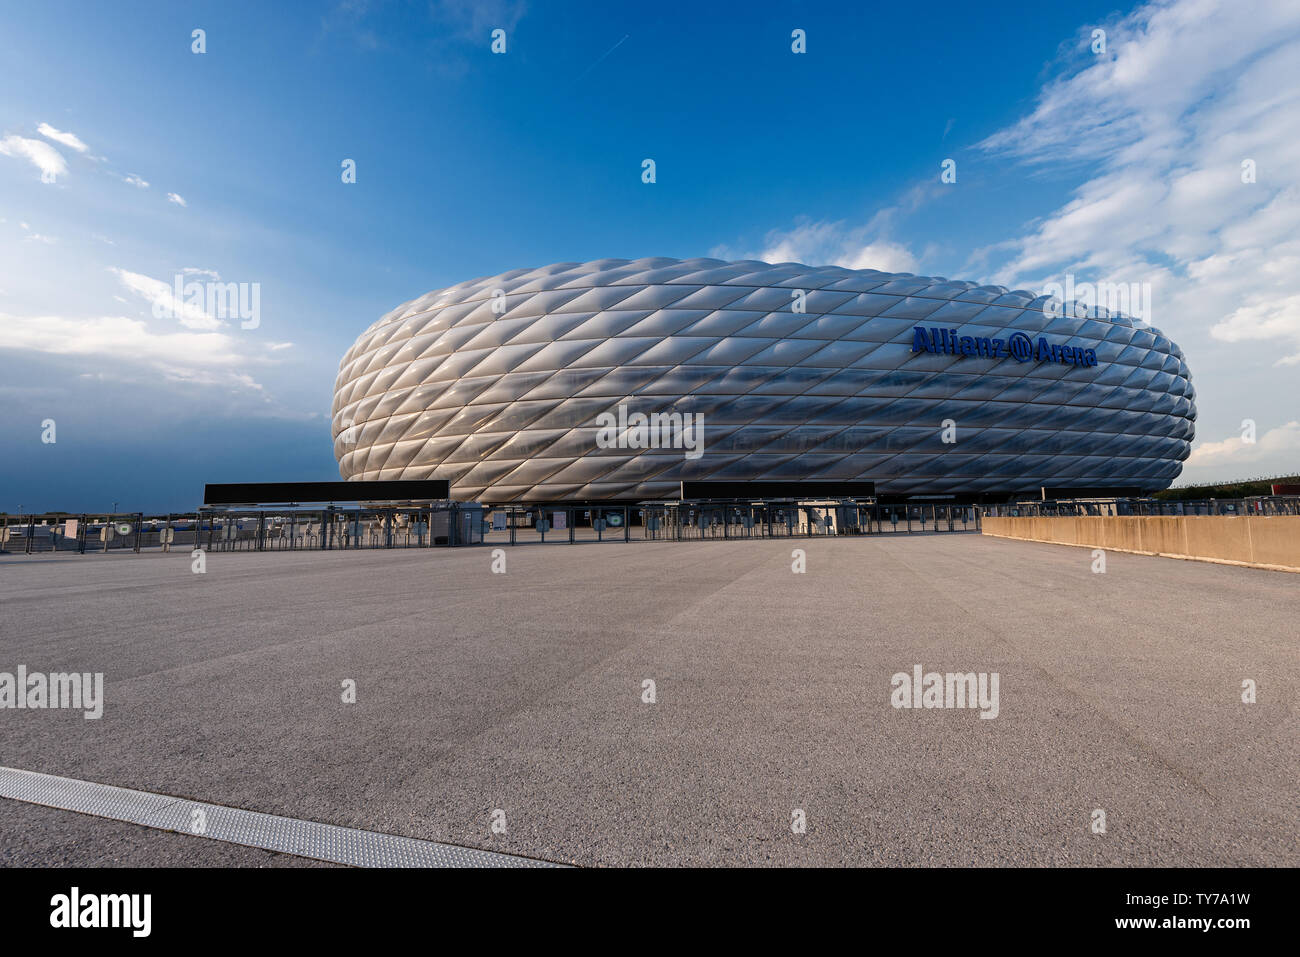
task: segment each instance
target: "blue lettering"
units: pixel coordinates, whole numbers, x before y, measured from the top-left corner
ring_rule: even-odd
[[[969,336],[958,336],[956,329],[916,326],[913,330],[912,351],[960,356],[976,356],[1002,359],[1012,357],[1011,343],[1026,347],[1018,350],[1013,357],[1023,361],[1033,359],[1039,362],[1048,361],[1087,367],[1098,366],[1097,350],[1074,346],[1050,344],[1046,337],[1039,337],[1035,346],[1027,336],[1017,333],[1010,339]]]

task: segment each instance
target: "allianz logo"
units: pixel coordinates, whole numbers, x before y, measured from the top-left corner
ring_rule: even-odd
[[[971,336],[958,336],[956,329],[916,326],[914,331],[911,351],[952,355],[997,358],[1013,358],[1020,362],[1037,361],[1091,367],[1099,364],[1095,350],[1049,343],[1045,337],[1039,337],[1036,343],[1024,332],[1013,332],[1006,339]]]

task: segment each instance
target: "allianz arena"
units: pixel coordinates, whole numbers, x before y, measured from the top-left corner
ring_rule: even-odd
[[[1024,291],[897,273],[751,261],[650,258],[558,264],[464,282],[404,303],[366,330],[343,357],[336,381],[332,427],[341,476],[347,480],[448,479],[453,499],[490,503],[667,499],[679,497],[681,481],[871,481],[879,495],[1037,495],[1042,487],[1164,489],[1179,473],[1194,434],[1194,391],[1181,349],[1156,329],[1101,309],[1045,308],[1051,301]],[[700,454],[629,438],[621,430],[630,417],[675,413],[701,421]],[[620,414],[618,442],[601,441],[601,425]]]

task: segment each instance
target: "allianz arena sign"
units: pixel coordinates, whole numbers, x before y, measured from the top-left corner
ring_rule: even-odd
[[[917,326],[913,333],[912,352],[936,353],[957,356],[968,356],[994,358],[1013,358],[1020,362],[1051,362],[1088,367],[1097,366],[1097,350],[1050,343],[1046,337],[1039,337],[1036,343],[1024,332],[1013,332],[1006,339],[975,336],[959,336],[956,329]]]

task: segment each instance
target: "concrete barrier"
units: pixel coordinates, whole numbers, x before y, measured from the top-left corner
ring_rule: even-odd
[[[1184,559],[1199,560],[1300,573],[1300,516],[1156,516],[1086,517],[983,517],[983,535]]]

